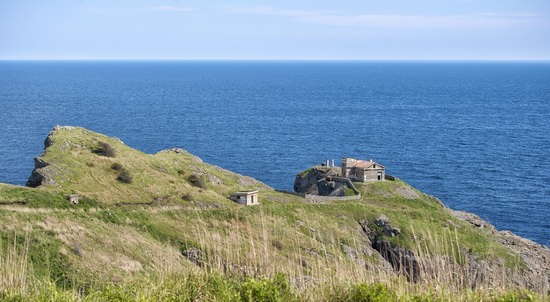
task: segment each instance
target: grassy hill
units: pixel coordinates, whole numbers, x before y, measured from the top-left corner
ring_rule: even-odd
[[[299,196],[276,191],[258,181],[203,162],[198,158],[180,149],[171,149],[150,155],[128,147],[119,140],[77,127],[56,127],[48,136],[44,153],[38,159],[31,183],[35,188],[0,184],[0,298],[16,300],[83,300],[96,301],[172,300],[269,301],[296,300],[368,301],[403,300],[480,300],[547,299],[549,276],[544,276],[518,253],[505,246],[490,228],[480,228],[456,217],[435,198],[418,191],[401,181],[387,181],[357,186],[363,195],[361,200],[309,203]],[[229,193],[245,189],[260,189],[260,205],[249,207],[238,205],[228,199]],[[73,205],[67,200],[70,194],[79,194],[79,204]]]

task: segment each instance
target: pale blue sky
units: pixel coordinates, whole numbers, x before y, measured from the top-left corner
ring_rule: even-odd
[[[0,0],[0,59],[172,59],[287,60],[322,59],[345,60],[550,60],[550,0],[414,0],[264,1],[221,1],[85,0]]]

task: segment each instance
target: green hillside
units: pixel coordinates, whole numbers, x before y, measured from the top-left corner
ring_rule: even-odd
[[[420,301],[455,300],[544,299],[548,293],[547,276],[541,278],[541,270],[504,244],[500,236],[489,228],[480,228],[456,217],[435,198],[419,192],[400,180],[357,185],[362,196],[361,200],[310,202],[300,196],[276,191],[258,181],[203,162],[198,158],[180,149],[171,149],[151,155],[132,149],[118,140],[78,127],[56,127],[47,138],[45,151],[38,159],[31,183],[35,188],[0,184],[0,298],[19,300],[77,300],[102,301],[167,300],[280,301],[287,300],[380,301],[400,299]],[[260,205],[247,207],[228,200],[230,192],[259,188]],[[71,204],[67,199],[72,193],[79,196],[79,204]]]

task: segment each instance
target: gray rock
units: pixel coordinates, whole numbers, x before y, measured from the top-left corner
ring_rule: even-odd
[[[483,220],[478,216],[472,213],[461,211],[450,210],[451,215],[459,219],[469,223],[475,227],[481,229],[483,229],[492,234],[496,234],[497,232],[496,228],[494,226],[487,222]]]
[[[453,216],[470,224],[474,227],[486,231],[493,236],[504,246],[525,262],[525,266],[518,271],[508,273],[518,285],[538,289],[544,288],[550,291],[550,249],[547,247],[516,235],[509,231],[497,231],[495,227],[474,214],[460,211],[449,210]],[[486,262],[478,261],[470,261],[475,264],[473,268],[478,278],[491,275],[491,270],[495,270],[494,267],[504,267],[503,263]]]
[[[209,174],[207,175],[208,179],[212,184],[217,185],[223,184],[223,181],[221,179],[214,175]]]
[[[383,234],[387,236],[393,237],[398,235],[401,233],[399,228],[396,227],[392,225],[390,221],[386,216],[382,214],[374,221],[374,224],[380,227],[383,227]]]
[[[192,247],[182,251],[182,255],[184,256],[189,260],[198,266],[203,267],[205,266],[205,257],[204,253],[201,249],[194,247]]]
[[[55,168],[42,161],[39,161],[40,165],[46,164],[47,165],[40,168],[36,168],[32,171],[31,175],[26,183],[26,186],[31,187],[37,187],[43,185],[57,185],[57,183],[52,176],[59,174],[55,169]]]
[[[339,167],[316,166],[312,168],[295,175],[294,190],[297,193],[303,193],[309,195],[329,196],[336,197],[345,195],[345,190],[349,188],[355,191],[356,194],[360,194],[349,180],[336,176],[341,172]]]

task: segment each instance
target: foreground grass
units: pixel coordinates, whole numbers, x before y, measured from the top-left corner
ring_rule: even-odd
[[[323,212],[310,211],[307,216],[296,216],[315,228],[299,226],[294,230],[283,230],[289,225],[274,214],[256,213],[260,208],[242,208],[242,212],[211,211],[193,214],[170,211],[152,217],[142,210],[125,211],[65,212],[48,213],[51,217],[45,220],[46,233],[28,227],[25,234],[5,236],[0,242],[0,301],[7,301],[548,301],[548,297],[543,294],[516,288],[511,281],[496,283],[481,283],[472,291],[472,284],[463,282],[470,279],[468,272],[425,257],[422,267],[430,268],[429,276],[417,283],[408,282],[405,277],[375,269],[367,269],[338,250],[340,241],[352,245],[349,232],[336,233],[339,228],[346,228],[346,220],[339,221],[340,226],[327,229],[304,218],[318,220]],[[180,249],[198,247],[205,252],[205,265],[200,267],[181,257]],[[185,218],[191,220],[184,237],[171,221],[181,221]],[[165,242],[157,246],[151,245],[147,236],[131,230],[136,226],[158,242]],[[270,227],[261,227],[254,233],[254,218]],[[433,250],[454,244],[430,242]],[[142,263],[143,269],[135,270],[131,263]],[[83,238],[88,237],[100,245],[92,246]],[[93,234],[84,231],[92,225],[96,227]],[[39,214],[32,214],[31,221],[38,220]],[[233,227],[234,233],[224,232],[229,226]],[[146,254],[154,254],[154,259],[146,260]],[[254,216],[245,215],[247,211],[253,211]],[[457,239],[448,235],[449,242]],[[282,233],[286,238],[273,236]],[[70,220],[84,218],[77,223]]]
[[[24,292],[0,292],[0,300],[5,301],[229,301],[337,301],[496,301],[502,302],[511,301],[548,301],[546,297],[527,291],[511,291],[489,290],[465,291],[451,293],[441,289],[426,287],[417,287],[398,282],[386,284],[380,283],[365,283],[345,284],[325,283],[299,291],[292,287],[287,277],[282,274],[277,274],[271,278],[259,278],[235,279],[219,273],[196,273],[192,274],[167,276],[161,279],[150,280],[120,285],[108,285],[100,289],[90,289],[86,291],[63,289],[52,283],[43,283]]]

